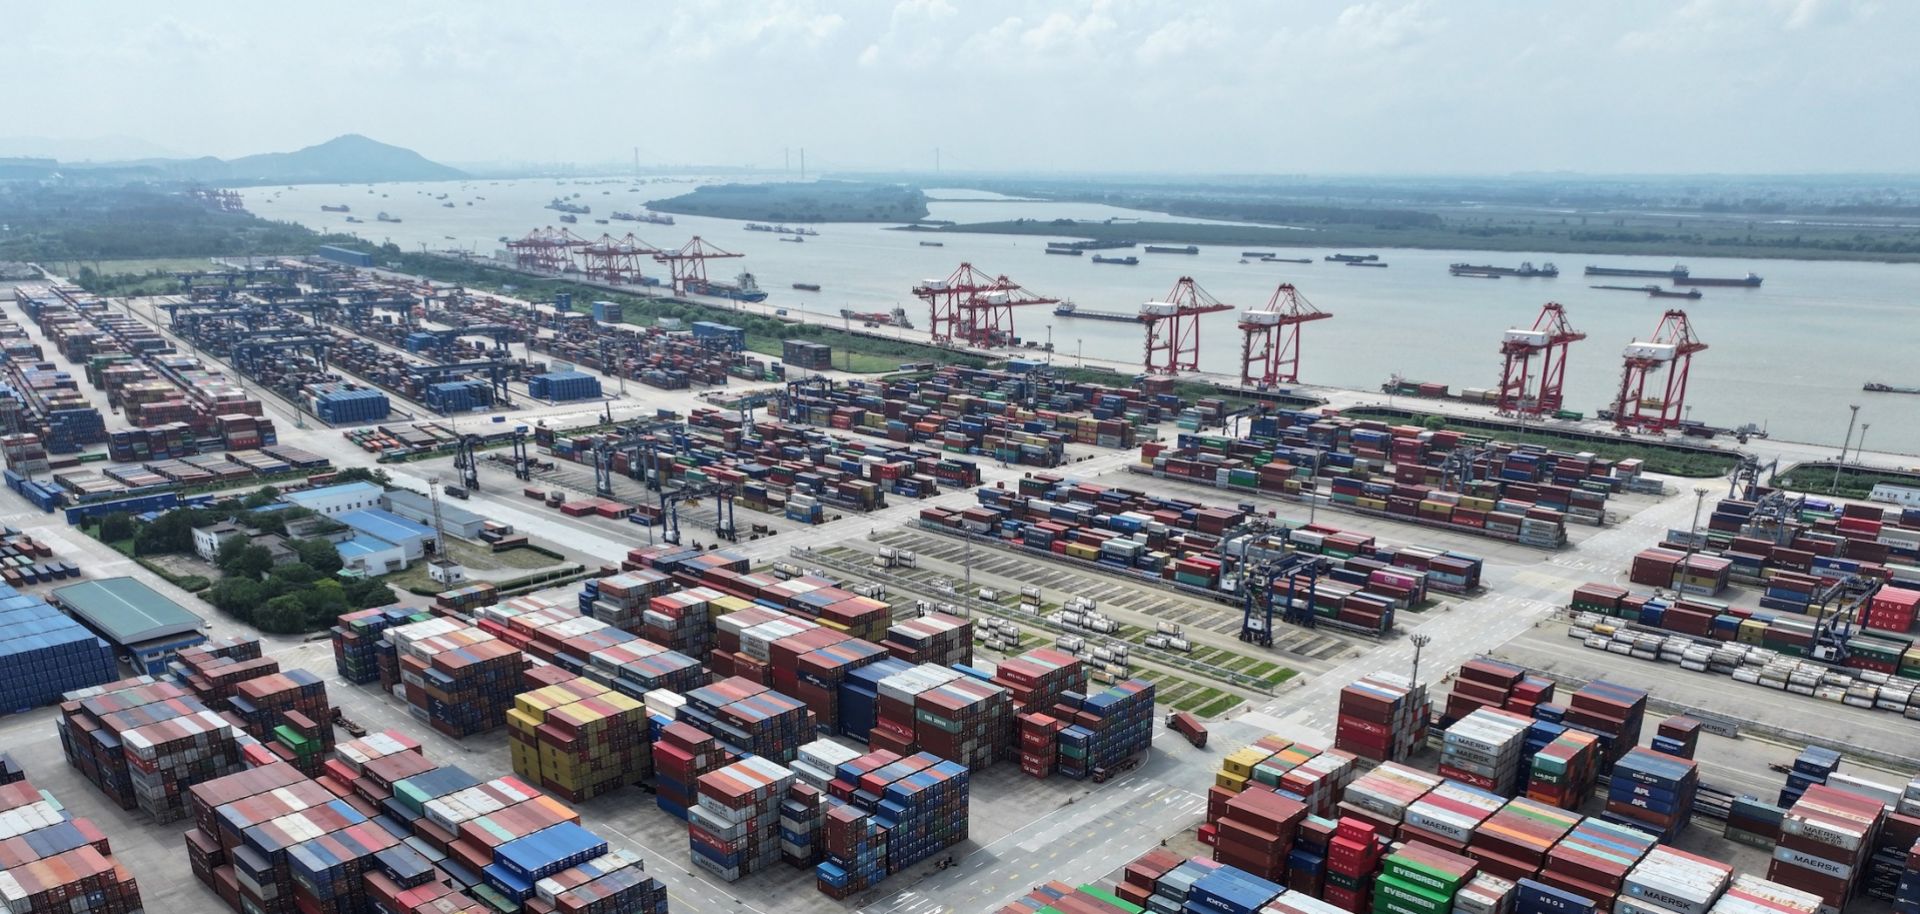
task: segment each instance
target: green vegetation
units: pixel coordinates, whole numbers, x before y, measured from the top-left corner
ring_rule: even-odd
[[[1841,468],[1836,488],[1835,465],[1830,462],[1799,463],[1775,477],[1773,483],[1783,489],[1816,495],[1858,499],[1866,499],[1876,484],[1886,483],[1920,489],[1920,473],[1880,470],[1866,467],[1846,466]]]
[[[853,332],[823,324],[800,323],[743,310],[670,300],[641,293],[619,292],[562,279],[534,277],[517,271],[438,255],[405,252],[392,244],[376,248],[361,242],[345,242],[342,246],[369,251],[396,269],[437,280],[531,300],[552,301],[558,293],[570,293],[577,310],[587,310],[593,300],[621,301],[627,323],[650,326],[662,318],[674,318],[688,324],[709,319],[745,329],[750,350],[779,359],[782,340],[803,339],[828,344],[835,349],[834,367],[846,365],[846,352],[852,351],[852,371],[864,373],[891,372],[904,362],[935,362],[982,367],[989,363],[985,358],[913,342]]]
[[[686,195],[648,202],[647,207],[658,212],[775,222],[887,222],[914,221],[927,217],[926,197],[918,188],[894,184],[834,181],[715,185],[698,187]]]
[[[325,630],[341,612],[392,604],[396,597],[386,583],[376,579],[336,579],[343,564],[331,542],[320,538],[287,538],[293,559],[276,562],[272,551],[244,536],[224,541],[214,564],[222,573],[218,583],[196,574],[175,574],[154,559],[172,555],[189,556],[194,552],[192,529],[224,520],[239,521],[264,533],[286,534],[286,523],[311,516],[313,512],[297,507],[257,514],[252,509],[272,502],[277,493],[269,486],[243,499],[228,499],[206,508],[179,508],[168,512],[144,524],[123,513],[108,515],[87,531],[187,591],[198,593],[219,611],[273,633],[294,633]],[[338,524],[320,526],[322,533]]]
[[[81,279],[81,268],[90,267],[96,279],[105,272],[106,261],[134,258],[196,258],[278,253],[308,249],[319,243],[351,239],[346,236],[323,236],[301,226],[264,220],[243,212],[216,212],[181,191],[171,191],[136,185],[114,188],[0,183],[0,223],[10,228],[0,234],[0,260],[36,261]]]
[[[1380,247],[1501,250],[1661,257],[1708,256],[1909,262],[1920,260],[1920,233],[1911,222],[1918,194],[1911,182],[1875,177],[1738,178],[1725,176],[1610,178],[1545,176],[1517,178],[1458,178],[1246,179],[1213,183],[1061,179],[1004,179],[958,183],[1027,199],[1104,204],[1178,216],[1255,223],[1241,226],[1150,222],[1090,222],[1026,220],[946,226],[937,231],[1011,233],[1170,243],[1274,245],[1327,249]]]
[[[1574,447],[1610,460],[1640,458],[1649,472],[1695,478],[1726,476],[1738,462],[1738,455],[1722,450],[1634,439],[1622,439],[1565,429],[1535,428],[1521,432],[1518,426],[1500,421],[1445,417],[1407,409],[1376,407],[1362,407],[1343,410],[1342,415],[1358,419],[1368,418],[1397,423],[1416,422],[1431,430],[1452,428],[1468,434],[1516,443],[1534,444],[1556,448]]]

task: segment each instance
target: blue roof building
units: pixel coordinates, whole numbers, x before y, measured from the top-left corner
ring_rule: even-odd
[[[383,509],[372,508],[339,513],[333,519],[355,530],[355,539],[368,536],[394,544],[402,549],[404,559],[409,562],[423,557],[426,543],[432,541],[435,535],[432,528],[406,519]]]

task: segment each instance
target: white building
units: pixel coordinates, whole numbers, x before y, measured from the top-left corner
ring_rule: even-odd
[[[335,544],[343,563],[343,569],[355,571],[371,576],[376,576],[403,569],[407,564],[405,550],[400,546],[374,536],[360,535]]]
[[[364,482],[354,482],[285,494],[281,498],[285,502],[311,510],[320,515],[334,517],[348,512],[381,508],[384,490],[376,485]]]
[[[191,531],[196,554],[204,560],[211,562],[217,558],[221,545],[225,540],[237,537],[244,538],[248,536],[247,532],[231,521],[221,521],[217,523],[196,527]]]

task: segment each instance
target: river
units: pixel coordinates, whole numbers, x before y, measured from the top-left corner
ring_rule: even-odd
[[[571,229],[585,237],[631,232],[657,246],[676,248],[693,234],[745,258],[708,264],[715,278],[749,270],[771,294],[769,305],[869,311],[904,305],[917,325],[925,326],[925,309],[907,290],[920,279],[944,277],[962,261],[1089,309],[1132,311],[1143,301],[1164,296],[1184,274],[1219,299],[1244,308],[1266,303],[1280,282],[1293,282],[1308,300],[1336,317],[1306,326],[1301,373],[1308,382],[1374,390],[1391,374],[1477,389],[1498,386],[1500,336],[1508,327],[1530,326],[1544,301],[1559,301],[1588,339],[1573,346],[1567,377],[1567,406],[1590,413],[1611,401],[1621,379],[1620,347],[1652,335],[1666,308],[1684,306],[1707,350],[1695,356],[1689,395],[1693,418],[1725,427],[1754,421],[1786,440],[1838,443],[1847,428],[1848,404],[1858,404],[1873,449],[1920,454],[1920,396],[1862,393],[1863,381],[1920,386],[1920,264],[1685,257],[1694,275],[1738,277],[1751,270],[1766,277],[1762,288],[1705,288],[1702,300],[1654,299],[1638,293],[1589,289],[1593,283],[1640,285],[1654,280],[1582,277],[1586,263],[1665,269],[1674,259],[1460,250],[1376,249],[1389,268],[1352,268],[1320,260],[1334,250],[1311,243],[1312,230],[1302,229],[1300,247],[1256,246],[1284,257],[1312,257],[1313,264],[1239,263],[1241,246],[1203,246],[1197,256],[1129,252],[1142,260],[1133,268],[1045,254],[1044,236],[938,235],[945,247],[922,247],[927,235],[889,230],[880,224],[826,224],[803,244],[779,243],[773,234],[747,231],[735,220],[676,215],[676,226],[592,221],[616,210],[640,210],[645,200],[682,194],[706,178],[662,179],[636,188],[629,179],[488,181],[244,188],[248,209],[260,216],[417,248],[463,248],[486,256],[538,226],[557,225],[557,213],[543,208],[556,194],[576,195],[594,211]],[[1020,218],[1133,219],[1203,222],[1101,205],[1020,201],[972,191],[929,189],[931,217],[966,223]],[[1057,355],[1133,360],[1142,353],[1142,330],[1127,324],[1057,317],[1035,307],[1017,317],[1021,335],[1042,340],[1050,328]],[[1237,375],[1240,343],[1233,312],[1202,317],[1202,369]],[[1474,279],[1449,276],[1448,263],[1558,263],[1558,279]],[[321,212],[320,205],[345,203],[365,224],[346,224],[346,214]],[[793,282],[819,283],[819,294],[791,290]],[[383,209],[403,222],[374,223]]]

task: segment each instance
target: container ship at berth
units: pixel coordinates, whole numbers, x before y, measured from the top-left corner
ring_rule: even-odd
[[[1148,253],[1160,253],[1175,254],[1198,255],[1199,249],[1194,245],[1181,246],[1151,245],[1146,245],[1143,250]]]
[[[1139,319],[1137,315],[1129,313],[1078,309],[1074,302],[1062,302],[1056,306],[1053,312],[1055,316],[1064,318],[1068,317],[1131,323],[1138,323]]]
[[[1764,280],[1759,275],[1749,272],[1744,277],[1736,278],[1679,276],[1672,279],[1674,285],[1758,288]]]
[[[1668,289],[1655,285],[1634,286],[1620,285],[1591,285],[1591,289],[1642,292],[1652,297],[1665,298],[1699,299],[1703,296],[1699,289],[1677,290]]]
[[[1092,262],[1100,264],[1133,265],[1138,265],[1139,261],[1138,257],[1132,255],[1117,257],[1109,257],[1096,255],[1092,258]]]
[[[1456,263],[1449,266],[1450,274],[1456,276],[1467,276],[1541,278],[1554,278],[1560,274],[1554,263],[1548,262],[1537,268],[1530,262],[1523,262],[1518,268]]]
[[[690,293],[718,297],[747,302],[764,302],[768,296],[767,292],[759,288],[752,273],[740,273],[734,283],[696,279],[685,280],[685,290]]]
[[[1879,392],[1905,394],[1920,394],[1920,387],[1890,385],[1878,382],[1867,382],[1862,389],[1867,392]]]
[[[1667,270],[1648,270],[1617,268],[1588,265],[1584,270],[1586,276],[1615,276],[1683,279],[1688,276],[1688,268],[1679,264]]]

